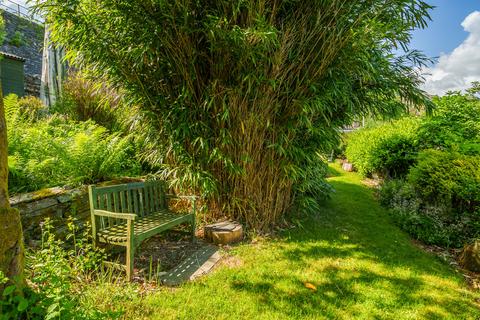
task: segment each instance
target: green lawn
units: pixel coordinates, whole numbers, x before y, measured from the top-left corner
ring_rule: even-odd
[[[370,190],[362,184],[358,174],[342,172],[336,165],[330,169],[336,174],[329,179],[336,191],[318,215],[301,222],[302,226],[284,233],[279,239],[238,246],[232,251],[229,265],[222,266],[212,274],[202,279],[175,289],[166,288],[140,299],[133,286],[120,289],[106,285],[95,288],[86,303],[100,305],[107,301],[109,305],[122,305],[126,312],[125,318],[172,319],[476,319],[480,318],[479,304],[480,294],[468,290],[462,278],[444,262],[412,245],[409,237],[392,224],[386,212],[375,201]],[[306,281],[316,286],[317,292],[303,286]]]

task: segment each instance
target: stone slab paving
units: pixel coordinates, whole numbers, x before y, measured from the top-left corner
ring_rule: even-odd
[[[219,260],[222,257],[218,251],[218,247],[209,244],[205,244],[190,256],[184,260],[176,267],[160,278],[163,284],[169,286],[176,286],[190,280],[194,280],[194,279],[210,272]]]

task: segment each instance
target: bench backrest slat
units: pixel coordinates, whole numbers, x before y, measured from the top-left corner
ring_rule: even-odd
[[[126,193],[126,200],[128,212],[133,212],[133,201],[132,197],[133,191],[131,190],[127,190]]]
[[[143,190],[143,194],[144,200],[143,204],[144,208],[144,215],[148,215],[149,214],[151,210],[150,211],[150,206],[148,190],[148,185],[145,185],[144,189]]]
[[[98,209],[106,209],[108,206],[107,201],[105,201],[106,195],[102,194],[102,195],[97,194],[98,204]],[[106,218],[105,220],[102,216],[99,221],[100,223],[100,228],[104,228],[108,226],[107,224],[106,226]]]
[[[151,183],[147,184],[147,190],[150,195],[149,197],[150,201],[150,211],[154,212],[157,211],[158,211],[158,208],[157,210],[155,204],[156,202],[155,195],[153,191],[154,187],[153,184],[149,184]]]
[[[103,202],[105,203],[105,207],[107,211],[115,211],[113,210],[112,201],[112,194],[110,193],[105,193],[101,195],[100,195],[102,204]],[[102,216],[101,220],[101,224],[103,225],[107,224],[107,226],[113,225],[113,219],[111,218],[103,218]]]
[[[166,183],[162,180],[156,180],[152,181],[130,183],[111,186],[97,187],[92,186],[90,189],[91,205],[91,210],[99,209],[121,213],[134,213],[140,216],[145,216],[167,208],[165,193],[166,191]],[[98,217],[94,217],[91,222],[96,224],[98,229],[108,228],[107,227],[125,223],[125,220],[113,218]]]

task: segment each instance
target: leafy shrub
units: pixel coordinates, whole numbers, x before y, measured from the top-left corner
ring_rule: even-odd
[[[480,206],[480,157],[464,155],[454,152],[444,152],[436,150],[428,150],[419,154],[418,162],[416,166],[411,169],[407,179],[414,187],[420,198],[427,203],[435,204],[441,204],[456,211],[461,212],[467,211],[471,212]]]
[[[385,182],[380,189],[380,202],[389,208],[395,222],[403,229],[418,239],[429,244],[458,247],[470,240],[480,235],[480,158],[463,155],[453,152],[446,152],[434,150],[428,150],[419,154],[419,159],[417,165],[411,168],[406,180],[393,180]]]
[[[463,144],[467,141],[474,141],[478,144],[480,141],[480,100],[472,95],[463,95],[458,92],[454,92],[442,97],[434,97],[433,100],[436,106],[433,115],[425,118],[418,132],[418,138],[422,148],[459,149],[458,146]]]
[[[6,287],[3,292],[4,299],[0,301],[1,319],[108,319],[112,314],[99,312],[94,309],[84,308],[81,305],[83,291],[82,287],[90,282],[94,271],[99,271],[99,267],[105,256],[103,251],[92,246],[89,230],[79,236],[74,221],[70,219],[68,226],[70,243],[65,243],[55,238],[50,222],[46,220],[42,229],[42,244],[39,250],[32,252],[27,252],[26,259],[26,277],[30,286],[18,286],[14,284]]]
[[[91,121],[81,122],[68,121],[57,115],[35,120],[21,109],[22,105],[15,98],[7,97],[6,109],[8,130],[9,148],[9,187],[12,192],[24,192],[57,185],[91,183],[114,177],[118,175],[131,175],[138,174],[140,170],[140,164],[135,160],[134,151],[135,151],[131,136],[122,137],[118,134],[111,134],[106,129],[95,124]]]
[[[351,133],[348,137],[348,144],[346,150],[346,155],[348,160],[353,163],[356,168],[362,175],[367,176],[376,173],[389,177],[399,177],[403,176],[408,172],[408,168],[414,163],[418,149],[415,134],[420,124],[419,118],[407,117],[396,121],[384,123],[368,128]]]

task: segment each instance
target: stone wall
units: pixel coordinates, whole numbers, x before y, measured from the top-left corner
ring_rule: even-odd
[[[41,75],[29,75],[25,74],[24,77],[25,96],[33,96],[38,97],[40,96],[41,82]]]
[[[40,82],[42,66],[42,55],[44,36],[44,28],[43,26],[8,12],[0,10],[4,20],[5,25],[6,37],[4,43],[0,47],[0,51],[15,55],[25,59],[24,69],[25,77],[25,94],[39,96],[40,92]]]
[[[52,221],[56,234],[62,239],[68,230],[67,226],[68,218],[71,217],[75,218],[76,223],[80,230],[84,230],[85,224],[90,221],[90,212],[87,186],[82,186],[78,188],[64,188],[58,187],[43,189],[38,191],[16,195],[10,198],[10,205],[20,211],[25,241],[25,245],[35,247],[41,239],[41,227],[44,220],[48,218]],[[141,178],[131,178],[125,177],[114,180],[101,182],[98,186],[114,185],[135,182],[141,182],[145,180]]]
[[[41,224],[47,218],[51,219],[57,235],[64,236],[67,230],[67,218],[71,216],[76,218],[77,224],[82,230],[86,222],[90,220],[90,216],[88,194],[86,187],[75,189],[52,188],[41,190],[36,192],[21,194],[10,198],[10,203],[13,208],[17,208],[20,211],[26,246],[35,246],[41,238]]]

